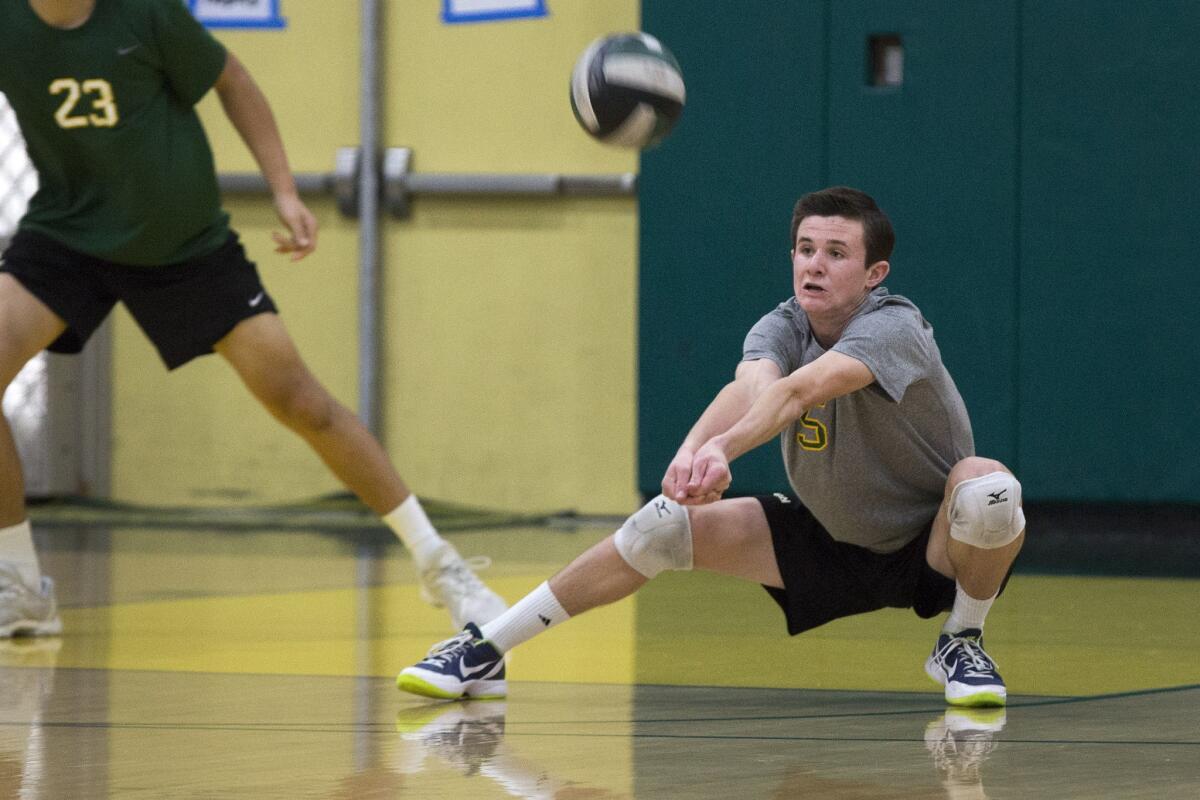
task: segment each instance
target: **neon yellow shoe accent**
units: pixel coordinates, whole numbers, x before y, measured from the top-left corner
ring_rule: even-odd
[[[403,691],[422,696],[438,699],[452,700],[457,699],[465,695],[448,692],[418,677],[402,673],[397,676],[397,688]]]
[[[1006,697],[1002,695],[992,692],[980,692],[973,694],[956,698],[947,698],[948,704],[958,708],[983,708],[1004,707],[1006,704]]]

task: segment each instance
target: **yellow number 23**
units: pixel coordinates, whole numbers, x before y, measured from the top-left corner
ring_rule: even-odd
[[[89,79],[81,82],[71,78],[58,78],[51,83],[49,89],[50,94],[57,95],[65,93],[65,97],[55,114],[55,119],[62,128],[69,129],[89,126],[102,127],[113,127],[120,121],[111,84],[104,79]],[[77,113],[77,107],[85,94],[90,102],[90,113]]]

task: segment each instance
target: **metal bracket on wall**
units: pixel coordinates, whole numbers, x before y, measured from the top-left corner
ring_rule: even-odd
[[[419,196],[583,197],[630,196],[637,192],[637,175],[633,173],[598,175],[487,173],[412,173],[413,151],[409,148],[387,148],[383,160],[383,183],[384,205],[393,218],[407,218],[411,212],[411,197]]]
[[[410,215],[412,198],[417,196],[586,197],[631,196],[636,194],[638,178],[635,173],[593,175],[490,173],[412,173],[413,152],[411,148],[387,148],[382,163],[383,179],[381,183],[384,205],[393,217],[403,219]],[[334,172],[330,173],[297,173],[295,177],[298,190],[304,194],[332,194],[342,216],[356,219],[359,214],[359,179],[362,162],[361,148],[344,146],[336,151]],[[269,187],[260,173],[224,173],[218,176],[219,188],[223,194],[269,194]]]

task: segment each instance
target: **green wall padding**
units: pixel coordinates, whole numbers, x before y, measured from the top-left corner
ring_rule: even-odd
[[[1024,482],[1043,496],[1064,499],[1200,502],[1200,415],[1196,401],[1200,356],[1196,304],[1200,296],[1200,85],[1195,64],[1196,43],[1200,40],[1200,6],[1188,0],[1139,4],[1135,13],[1118,0],[1096,0],[1086,3],[1028,2],[1023,19],[1020,363],[1020,438]]]

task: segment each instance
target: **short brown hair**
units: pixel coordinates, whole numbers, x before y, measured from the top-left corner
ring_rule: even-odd
[[[872,197],[859,190],[837,185],[804,195],[796,202],[791,223],[791,248],[795,247],[797,231],[802,220],[809,216],[839,216],[847,219],[860,221],[863,226],[866,255],[866,266],[889,259],[894,246],[895,236],[890,220],[878,206]]]

